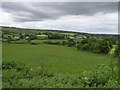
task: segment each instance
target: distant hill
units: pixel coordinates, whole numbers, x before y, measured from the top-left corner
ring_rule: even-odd
[[[2,31],[5,31],[3,32],[7,31],[17,33],[27,33],[31,34],[40,33],[52,33],[50,32],[55,33],[71,33],[75,34],[88,35],[96,37],[106,37],[111,36],[117,38],[118,38],[119,35],[111,34],[93,34],[89,33],[77,32],[70,31],[64,30],[55,30],[51,29],[53,30],[47,29],[32,29],[22,28],[12,27],[0,26],[1,29],[2,27]]]

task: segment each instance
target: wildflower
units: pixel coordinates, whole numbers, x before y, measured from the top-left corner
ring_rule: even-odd
[[[88,80],[88,78],[86,77],[83,79]]]
[[[32,71],[33,69],[34,68],[29,69]]]

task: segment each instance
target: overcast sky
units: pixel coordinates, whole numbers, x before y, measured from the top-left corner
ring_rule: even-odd
[[[2,2],[2,8],[0,8],[1,15],[0,16],[0,22],[1,26],[11,26],[24,28],[43,29],[54,29],[72,31],[83,32],[101,34],[117,34],[118,32],[118,3],[116,2],[74,2]]]

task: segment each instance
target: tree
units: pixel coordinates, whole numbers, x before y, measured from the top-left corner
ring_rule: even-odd
[[[49,33],[48,35],[48,39],[64,39],[66,37],[64,35],[57,33]]]
[[[83,50],[92,52],[96,53],[100,53],[107,54],[111,49],[113,44],[111,40],[110,41],[110,37],[109,39],[107,38],[108,39],[104,38],[103,40],[98,40],[94,38],[87,38],[85,39],[84,39],[80,42],[79,43],[77,46],[77,49],[80,50],[80,49]]]
[[[83,39],[81,42],[81,44],[85,44],[88,43],[88,37],[87,39]]]
[[[21,34],[23,33],[19,33],[20,39],[24,39],[24,35]]]
[[[103,39],[100,43],[99,45],[100,53],[106,54],[110,51],[112,47],[112,43],[109,41],[105,39]]]
[[[12,37],[10,36],[8,36],[7,41],[9,44],[12,40]]]
[[[76,46],[76,42],[72,39],[68,39],[67,44],[68,47]]]
[[[29,39],[32,40],[37,39],[37,37],[35,35],[31,34],[30,36],[29,34]]]
[[[119,40],[116,47],[114,55],[116,57],[120,57],[120,40]]]
[[[67,42],[66,41],[62,41],[62,45],[64,45],[65,46]]]

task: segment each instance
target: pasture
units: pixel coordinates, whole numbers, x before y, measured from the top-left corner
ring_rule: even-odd
[[[46,40],[33,40],[30,42],[36,43],[40,43],[41,44],[47,41],[55,42],[59,42],[66,41],[67,43],[67,40],[63,39],[64,40],[56,39],[58,40],[54,39],[50,40],[52,39],[48,40],[50,39]]]
[[[4,43],[3,46],[2,51],[3,57],[3,61],[8,61],[12,60],[19,61],[24,63],[31,68],[33,68],[41,66],[41,64],[45,66],[44,67],[56,73],[74,73],[78,74],[82,72],[87,70],[89,71],[94,70],[97,66],[99,64],[104,64],[109,65],[110,63],[110,56],[106,55],[95,54],[93,53],[81,51],[79,51],[74,47],[69,47],[54,45],[42,44],[38,45],[22,44],[10,44]],[[113,58],[113,61],[115,61],[118,59]]]

